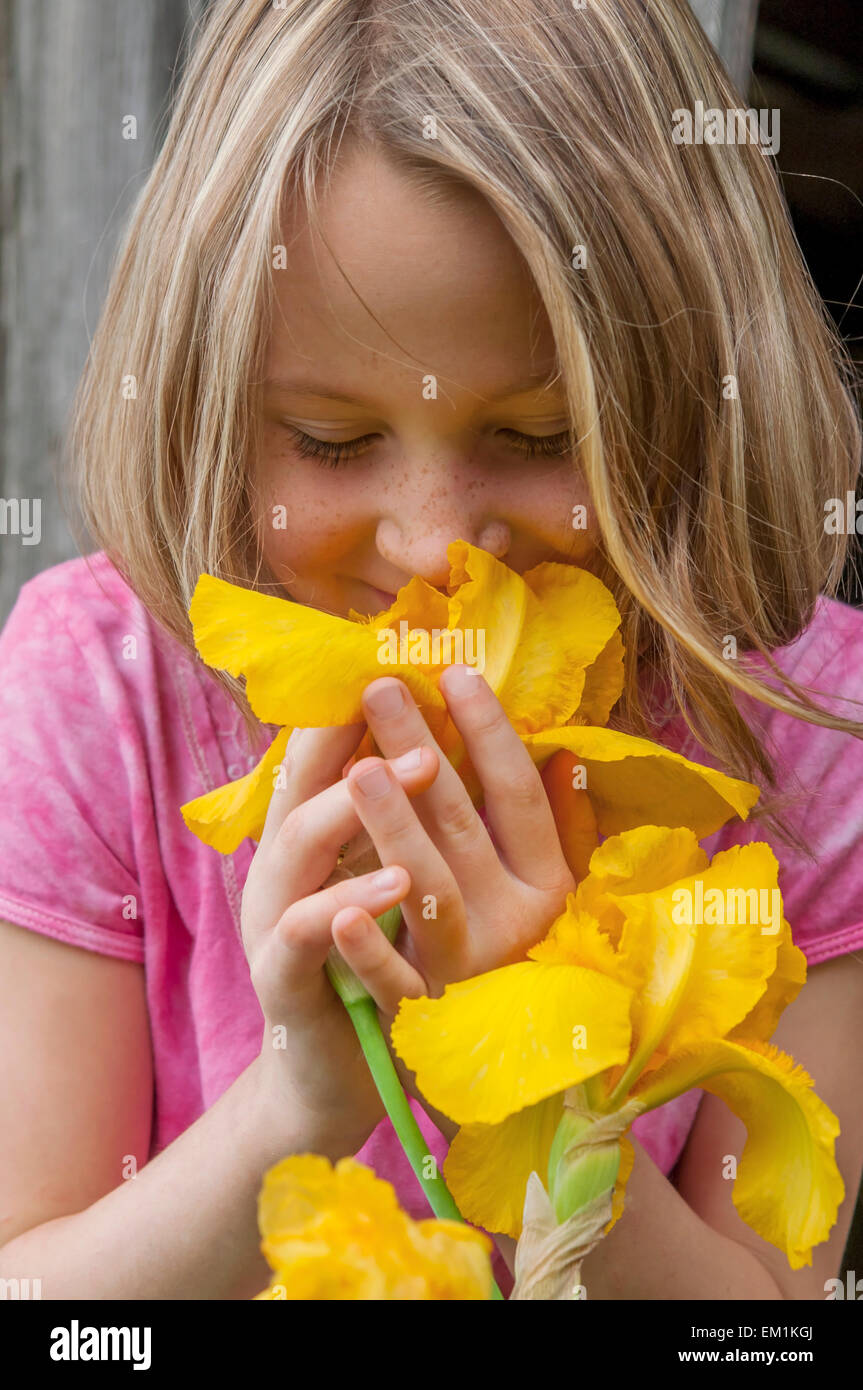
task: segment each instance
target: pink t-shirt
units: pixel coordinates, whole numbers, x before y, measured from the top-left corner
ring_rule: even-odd
[[[247,752],[239,713],[197,656],[192,657],[154,621],[102,552],[48,569],[24,585],[0,637],[0,756],[3,788],[0,825],[0,917],[79,947],[145,964],[156,1090],[150,1158],[170,1143],[216,1101],[261,1050],[263,1017],[250,981],[240,933],[240,895],[256,845],[248,838],[228,857],[206,846],[186,828],[179,806],[251,769],[277,730],[265,725],[257,753]],[[857,849],[863,815],[863,742],[757,706],[767,744],[783,754],[803,790],[793,818],[818,856],[815,863],[775,843],[786,915],[811,965],[862,947],[863,938],[863,861]],[[800,681],[863,699],[863,612],[823,599],[808,631],[786,650],[783,663]],[[695,1091],[638,1120],[633,1131],[664,1172],[670,1173],[682,1150],[702,1093]],[[357,1157],[393,1183],[405,1208],[417,1217],[429,1215],[424,1198],[388,1122],[382,1122]],[[755,821],[723,829],[704,843],[708,853],[762,836]],[[663,743],[701,761],[708,761],[676,718],[657,733]],[[422,1115],[421,1125],[440,1164],[446,1153],[445,1137]]]

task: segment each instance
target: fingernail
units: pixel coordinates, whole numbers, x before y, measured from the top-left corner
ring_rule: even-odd
[[[450,667],[445,674],[445,682],[447,691],[459,697],[478,694],[482,686],[481,673],[475,668],[460,664]]]
[[[422,760],[422,752],[421,748],[415,748],[393,760],[391,766],[396,770],[400,772],[406,772],[415,770],[420,767]]]
[[[378,798],[386,794],[390,788],[390,780],[385,768],[379,765],[355,779],[362,794],[370,798]]]
[[[396,714],[403,708],[404,700],[402,688],[397,684],[380,688],[366,696],[366,701],[371,712],[378,717],[390,717]]]
[[[398,870],[393,868],[387,868],[376,874],[371,881],[373,888],[388,891],[397,888],[400,882],[400,874]]]

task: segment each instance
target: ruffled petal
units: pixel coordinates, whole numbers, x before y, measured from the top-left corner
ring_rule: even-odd
[[[460,627],[485,632],[485,675],[517,732],[537,730],[566,721],[577,708],[583,692],[586,667],[597,659],[619,624],[620,616],[609,590],[588,572],[567,564],[543,563],[521,576],[485,552],[463,541],[454,541],[446,549],[451,566],[450,587],[459,586],[449,603]]]
[[[777,891],[778,864],[767,844],[753,843],[718,853],[698,874],[648,893],[615,896],[626,918],[618,946],[628,982],[636,991],[632,1011],[635,1065],[659,1052],[666,1056],[708,1039],[721,1039],[748,1014],[764,993],[777,957],[777,936],[766,933],[759,917],[759,903],[766,899],[767,913]]]
[[[652,892],[707,867],[709,862],[707,854],[699,845],[695,834],[686,827],[673,828],[651,825],[642,825],[632,830],[607,838],[591,857],[588,876],[577,886],[576,907],[594,916],[612,942],[618,944],[624,916],[618,895]]]
[[[840,1131],[837,1118],[814,1092],[812,1078],[793,1059],[769,1044],[754,1041],[735,1043],[724,1041],[707,1043],[678,1056],[654,1073],[636,1093],[648,1110],[696,1086],[720,1096],[745,1125],[748,1133],[733,1191],[733,1200],[740,1216],[757,1234],[785,1253],[792,1270],[811,1264],[811,1247],[827,1239],[844,1196],[844,1184],[835,1162],[835,1140]]]
[[[443,710],[446,705],[435,684],[415,664],[386,661],[387,649],[378,639],[383,634],[370,624],[356,623],[291,601],[257,593],[205,574],[200,577],[189,610],[198,652],[209,666],[246,677],[246,695],[252,709],[263,723],[309,727],[363,722],[361,694],[367,684],[384,675],[395,675],[405,681],[418,703]]]
[[[351,1160],[342,1160],[334,1166],[323,1155],[301,1154],[286,1158],[267,1170],[258,1197],[258,1223],[267,1247],[298,1233],[310,1234],[314,1224],[327,1218],[334,1209],[343,1205],[346,1210],[361,1210],[381,1228],[401,1225],[401,1215],[394,1189],[368,1168]]]
[[[630,1036],[629,1009],[632,993],[615,981],[588,969],[525,961],[447,986],[441,998],[403,999],[390,1033],[396,1052],[416,1074],[418,1086],[431,1104],[458,1123],[496,1124],[514,1112],[578,1083],[628,1057]]]
[[[603,650],[585,672],[585,683],[577,713],[577,723],[604,727],[613,708],[622,693],[625,679],[624,662],[625,648],[619,631],[615,631]]]
[[[224,854],[232,853],[247,836],[258,842],[261,838],[268,808],[274,789],[275,770],[283,759],[291,729],[283,728],[278,733],[257,765],[246,775],[182,805],[180,809],[187,827],[201,840]]]
[[[586,788],[593,804],[599,831],[605,837],[645,824],[691,828],[699,840],[714,832],[735,814],[745,820],[760,794],[755,786],[693,762],[650,741],[607,729],[569,725],[520,735],[534,761],[541,766],[552,751],[566,747],[586,769]]]
[[[552,1142],[563,1112],[563,1096],[557,1095],[524,1109],[495,1125],[473,1124],[462,1127],[453,1140],[443,1167],[443,1176],[463,1217],[489,1231],[503,1233],[517,1239],[521,1233],[526,1184],[532,1170],[546,1175]]]
[[[603,895],[647,893],[661,889],[706,867],[709,861],[706,853],[699,845],[696,835],[687,827],[673,828],[652,824],[644,824],[625,833],[610,837],[598,848],[591,861],[589,878],[579,889],[579,904],[590,911]]]
[[[262,1250],[274,1272],[270,1285],[258,1299],[396,1300],[487,1299],[491,1294],[490,1238],[458,1222],[429,1220],[414,1223],[398,1205],[392,1186],[352,1159],[341,1159],[334,1168],[317,1154],[287,1157],[266,1173],[257,1204]]]
[[[418,576],[414,576],[408,583],[400,588],[393,603],[389,608],[367,618],[351,609],[348,617],[366,623],[376,631],[391,627],[397,630],[400,621],[406,621],[410,628],[442,629],[448,627],[449,609],[448,598]]]
[[[569,893],[564,911],[555,921],[546,937],[528,950],[527,954],[531,959],[549,964],[574,965],[581,966],[622,982],[620,960],[610,940],[602,931],[595,918],[577,908],[577,894]]]
[[[791,928],[783,916],[777,947],[776,965],[768,980],[765,992],[746,1016],[726,1035],[728,1040],[732,1041],[756,1038],[767,1040],[772,1037],[782,1013],[798,994],[807,977],[807,965],[806,956],[793,942]]]

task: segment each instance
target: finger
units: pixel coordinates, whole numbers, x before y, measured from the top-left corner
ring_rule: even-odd
[[[338,912],[332,922],[332,938],[344,959],[360,980],[382,1012],[390,1016],[394,1015],[402,998],[417,998],[427,993],[427,987],[423,978],[399,953],[391,944],[372,916],[361,908],[347,908]]]
[[[453,665],[442,672],[439,687],[485,793],[485,809],[494,837],[511,872],[521,881],[542,890],[559,891],[571,878],[557,834],[553,814],[538,770],[512,726],[499,700],[481,674],[464,665]]]
[[[467,922],[463,897],[450,867],[417,817],[404,789],[392,774],[391,765],[381,759],[368,757],[351,768],[345,783],[358,815],[377,849],[382,864],[400,864],[410,873],[412,888],[401,907],[404,919],[424,966],[433,975],[467,953]],[[423,912],[430,898],[434,905],[433,916]]]
[[[567,863],[577,883],[588,874],[590,857],[599,845],[599,837],[595,815],[587,790],[574,785],[574,771],[579,766],[577,757],[568,750],[560,750],[549,759],[540,773],[551,807],[559,839]]]
[[[488,888],[489,876],[499,873],[499,860],[486,829],[458,773],[440,749],[406,685],[393,676],[372,681],[363,692],[363,708],[377,746],[386,758],[394,757],[410,746],[433,748],[440,760],[440,770],[432,785],[416,797],[413,803],[415,812],[430,839],[451,869],[458,883],[466,886],[479,877]]]
[[[271,949],[267,952],[268,962],[278,961],[279,986],[295,993],[308,984],[324,964],[333,939],[332,920],[342,909],[361,910],[373,919],[400,903],[410,888],[410,876],[398,865],[388,869],[344,880],[294,903],[280,918],[271,935]],[[267,988],[273,988],[275,981],[270,981]],[[375,929],[382,935],[375,921]]]
[[[274,786],[259,844],[269,842],[290,812],[301,803],[340,780],[345,764],[361,743],[367,731],[366,725],[358,724],[320,728],[297,728],[292,731],[283,760],[274,771]]]
[[[286,905],[319,889],[335,867],[341,846],[359,833],[364,826],[348,788],[347,780],[340,780],[295,807],[288,813],[263,847],[263,863],[278,897],[273,906],[273,920]],[[395,785],[403,785],[406,796],[428,786],[437,771],[434,756],[427,750],[420,750],[418,760],[393,760],[390,774]]]
[[[370,730],[366,727],[366,732],[357,748],[342,768],[341,776],[345,777],[352,766],[363,757],[372,756],[376,756],[378,751],[374,745],[374,741]]]

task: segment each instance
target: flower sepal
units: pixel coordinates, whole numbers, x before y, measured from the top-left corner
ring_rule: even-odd
[[[549,1157],[548,1174],[548,1192],[557,1220],[562,1222],[594,1199],[615,1188],[620,1164],[620,1138],[631,1123],[631,1118],[619,1112],[603,1115],[594,1114],[582,1107],[583,1087],[573,1087],[565,1096],[563,1114],[554,1137]]]
[[[586,1298],[586,1292],[580,1281],[581,1262],[602,1238],[611,1213],[612,1191],[595,1198],[562,1223],[558,1222],[548,1195],[535,1170],[528,1179],[525,1198],[522,1231],[515,1255],[515,1284],[509,1301],[569,1301]]]
[[[512,1300],[575,1300],[586,1296],[580,1277],[582,1261],[613,1225],[615,1192],[622,1158],[621,1140],[642,1108],[635,1100],[616,1112],[603,1114],[590,1111],[584,1086],[574,1086],[565,1093],[563,1113],[551,1145],[548,1168],[548,1191],[544,1188],[537,1173],[532,1173],[527,1185],[521,1234],[516,1251],[516,1280]]]

